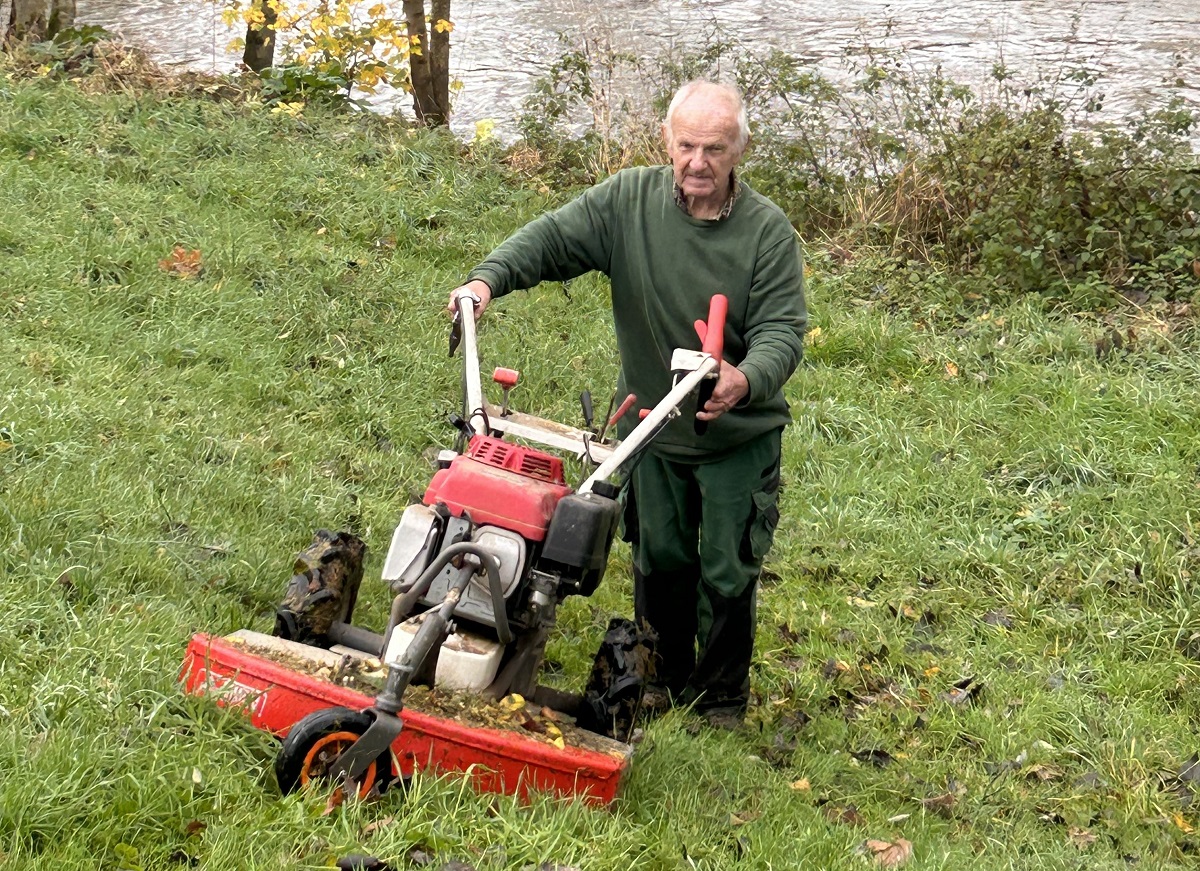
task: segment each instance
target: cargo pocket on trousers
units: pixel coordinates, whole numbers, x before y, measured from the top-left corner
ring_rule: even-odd
[[[780,517],[778,502],[780,479],[777,473],[765,485],[761,490],[755,491],[752,495],[753,506],[747,532],[747,540],[749,555],[756,561],[762,560],[771,548]]]

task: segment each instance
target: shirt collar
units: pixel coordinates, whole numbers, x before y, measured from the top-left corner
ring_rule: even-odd
[[[719,221],[727,219],[732,212],[735,203],[740,193],[740,186],[735,171],[731,170],[730,177],[730,190],[725,202],[716,218],[710,220]],[[674,200],[677,206],[690,216],[686,195],[678,183],[673,183],[674,193]]]

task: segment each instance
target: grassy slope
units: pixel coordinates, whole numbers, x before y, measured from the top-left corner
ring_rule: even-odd
[[[316,527],[353,524],[374,548],[367,578],[377,572],[392,524],[429,479],[429,452],[447,442],[458,369],[445,355],[444,293],[489,247],[552,201],[480,160],[462,160],[447,143],[370,120],[293,119],[197,99],[83,95],[73,87],[0,80],[0,602],[0,867],[173,868],[195,856],[207,868],[320,868],[340,853],[366,850],[403,864],[411,846],[495,870],[554,861],[586,868],[864,868],[854,847],[869,836],[913,841],[913,868],[1184,868],[1194,860],[1196,818],[1173,779],[1197,747],[1196,595],[1199,439],[1195,332],[1141,315],[1132,346],[1097,360],[1098,321],[1049,317],[1030,304],[962,306],[937,275],[915,289],[866,267],[835,272],[815,257],[811,293],[816,327],[808,362],[788,386],[799,423],[788,431],[784,522],[762,598],[754,728],[744,735],[698,734],[682,713],[650,725],[620,805],[609,813],[546,800],[527,806],[467,792],[457,780],[420,779],[415,794],[322,817],[323,798],[275,794],[272,741],[204,702],[181,697],[174,679],[191,632],[268,627],[292,559]],[[505,301],[490,313],[483,335],[484,362],[521,368],[520,408],[571,421],[584,386],[603,396],[615,371],[603,283],[587,277],[566,296],[552,286]],[[618,550],[609,580],[593,600],[570,602],[549,653],[578,685],[609,612],[627,610],[626,553]],[[158,268],[175,243],[203,252],[203,275],[188,281]],[[359,613],[381,622],[384,592],[368,580]],[[946,694],[966,676],[982,688],[957,705]]]

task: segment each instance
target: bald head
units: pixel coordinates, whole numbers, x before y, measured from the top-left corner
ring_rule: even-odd
[[[686,200],[689,215],[702,219],[715,219],[720,215],[730,195],[734,168],[741,159],[748,137],[745,111],[739,92],[730,86],[697,80],[682,87],[670,104],[662,130],[676,185]]]
[[[690,110],[727,116],[736,127],[736,145],[739,151],[744,150],[749,138],[748,121],[744,104],[741,94],[737,88],[731,85],[702,80],[693,80],[682,86],[675,94],[667,110],[664,123],[664,132],[669,138],[678,112],[685,106]]]

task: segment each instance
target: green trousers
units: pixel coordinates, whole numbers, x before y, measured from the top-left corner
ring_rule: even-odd
[[[749,700],[749,674],[755,631],[757,581],[779,519],[781,430],[777,428],[710,462],[693,463],[667,460],[647,453],[629,474],[622,492],[624,537],[633,547],[635,618],[648,622],[658,635],[658,681],[677,699],[703,710],[725,708],[744,710]]]

